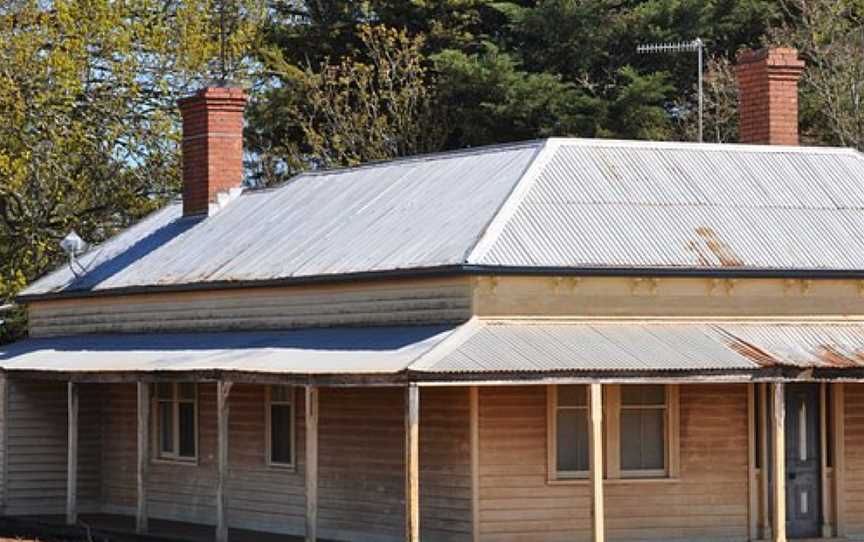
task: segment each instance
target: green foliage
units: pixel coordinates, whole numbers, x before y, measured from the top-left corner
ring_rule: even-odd
[[[57,242],[73,229],[92,243],[107,238],[157,206],[177,190],[179,182],[178,127],[175,100],[206,78],[221,45],[207,38],[213,24],[214,3],[210,0],[124,0],[19,0],[0,9],[0,111],[0,306],[9,301],[21,288],[62,261]],[[224,50],[238,60],[231,69],[241,69],[241,53],[258,26],[243,19],[233,26]],[[8,317],[3,333],[7,336],[21,333],[23,315]]]
[[[449,135],[448,147],[472,146],[549,136],[589,134],[597,132],[596,120],[604,116],[603,103],[581,91],[574,84],[564,82],[560,76],[547,73],[531,73],[521,70],[511,55],[501,52],[495,45],[486,43],[484,52],[470,55],[456,50],[446,50],[432,57],[436,71],[440,74],[442,102],[447,104],[446,116],[454,128]]]
[[[275,139],[272,134],[249,129],[253,141],[271,140],[275,146],[259,160],[258,181],[263,184],[271,184],[294,172],[311,167],[351,166],[364,162],[440,149],[443,126],[435,117],[436,105],[429,87],[420,51],[423,45],[423,38],[411,38],[404,32],[377,26],[362,25],[357,29],[363,50],[332,64],[327,59],[314,70],[311,65],[301,71],[277,55],[269,57],[269,65],[281,75],[283,84],[271,91],[253,110],[253,118],[260,121],[265,118],[278,118],[283,130],[281,139]]]
[[[801,99],[806,142],[864,146],[864,70],[862,0],[59,0],[8,0],[0,4],[0,233],[0,306],[60,260],[56,242],[72,228],[92,243],[108,237],[177,192],[179,179],[177,98],[206,82],[231,78],[253,91],[246,136],[254,182],[273,184],[302,169],[344,165],[417,153],[549,136],[567,136],[694,140],[696,131],[696,55],[638,55],[638,43],[702,39],[706,42],[705,115],[706,141],[735,141],[737,132],[737,92],[731,63],[738,49],[774,43],[798,46],[808,63]],[[13,312],[0,332],[0,342],[21,332],[25,315]]]

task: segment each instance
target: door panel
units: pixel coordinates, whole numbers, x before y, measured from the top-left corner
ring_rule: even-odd
[[[821,508],[821,480],[819,392],[819,385],[807,384],[792,384],[787,386],[786,395],[786,420],[785,424],[786,440],[786,469],[787,535],[791,538],[807,538],[820,536]]]

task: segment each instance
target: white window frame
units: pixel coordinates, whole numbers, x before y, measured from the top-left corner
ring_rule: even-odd
[[[558,445],[557,439],[558,431],[558,414],[559,410],[580,410],[585,412],[586,417],[590,415],[590,405],[589,388],[586,384],[586,405],[582,406],[560,406],[558,403],[558,385],[551,385],[547,387],[547,400],[548,440],[550,444],[548,447],[548,472],[551,474],[550,479],[555,480],[587,480],[590,474],[589,470],[563,471],[558,469],[558,459],[557,455]]]
[[[627,482],[642,481],[660,481],[677,480],[679,476],[680,448],[680,432],[679,421],[680,415],[679,384],[665,384],[664,453],[664,468],[647,470],[621,470],[620,441],[621,385],[613,384],[603,384],[603,440],[605,463],[604,478],[608,481],[622,480]],[[587,483],[589,473],[580,471],[557,471],[557,385],[548,385],[547,390],[547,479],[548,483]]]
[[[265,413],[265,432],[266,462],[268,467],[280,469],[287,469],[294,470],[296,467],[296,458],[297,454],[296,445],[296,440],[297,396],[295,387],[291,386],[285,386],[288,390],[290,398],[286,401],[274,401],[272,395],[273,385],[267,385],[266,390]],[[275,405],[289,405],[291,409],[290,426],[291,459],[289,463],[274,461],[272,457],[272,407]]]
[[[153,405],[152,415],[154,432],[154,443],[156,451],[154,455],[156,461],[190,464],[197,464],[200,446],[199,437],[199,423],[198,419],[199,409],[199,392],[197,383],[183,382],[161,382],[154,384],[151,392]],[[193,435],[195,446],[195,452],[193,456],[183,456],[179,455],[180,441],[180,403],[191,403],[193,407]],[[173,434],[172,437],[173,451],[169,452],[163,451],[161,439],[162,438],[160,408],[163,403],[171,404]],[[192,399],[180,398],[180,385],[193,385],[194,395]],[[160,398],[157,387],[166,385],[171,385],[172,395],[170,399]]]

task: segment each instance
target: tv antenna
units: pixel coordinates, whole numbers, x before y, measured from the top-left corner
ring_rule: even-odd
[[[703,55],[704,43],[702,39],[698,37],[692,41],[648,44],[637,45],[637,53],[642,54],[658,54],[667,53],[696,52],[698,59],[698,142],[703,142]]]

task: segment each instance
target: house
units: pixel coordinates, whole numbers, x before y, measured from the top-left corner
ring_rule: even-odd
[[[496,146],[303,174],[276,188],[241,191],[243,91],[211,87],[183,101],[184,196],[83,256],[31,285],[18,299],[29,307],[30,338],[0,349],[0,504],[4,521],[83,524],[96,528],[214,540],[268,539],[266,534],[347,541],[547,541],[864,539],[864,157],[851,149],[797,147],[797,82],[804,66],[793,49],[769,49],[740,56],[741,145],[554,139]]]

